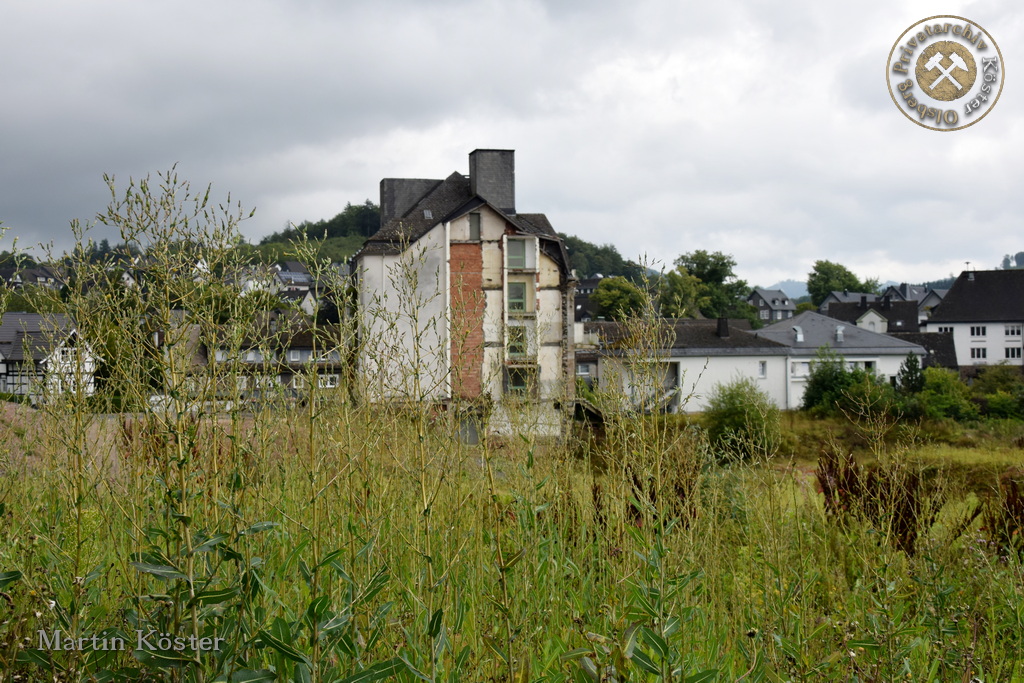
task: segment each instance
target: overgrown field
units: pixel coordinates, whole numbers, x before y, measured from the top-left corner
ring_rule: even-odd
[[[514,437],[465,447],[447,414],[383,412],[326,397],[311,407],[210,419],[164,414],[117,417],[20,409],[8,413],[1,441],[14,450],[3,465],[0,564],[4,611],[0,634],[0,667],[6,680],[497,680],[824,680],[1005,681],[1023,678],[1024,588],[1018,545],[1000,546],[979,513],[977,498],[941,485],[918,486],[910,477],[889,477],[901,485],[848,514],[833,508],[808,472],[760,463],[722,467],[712,463],[699,433],[643,418],[611,425],[596,470],[578,448]],[[905,544],[906,512],[893,501],[919,495],[912,545]],[[193,651],[188,637],[221,640],[215,649]],[[886,472],[913,471],[895,453]],[[66,649],[52,647],[57,630]]]
[[[133,250],[132,273],[139,286],[121,286],[124,262],[90,262],[86,228],[73,225],[80,249],[63,260],[69,281],[44,304],[75,321],[75,343],[99,358],[95,394],[70,390],[44,392],[39,410],[4,402],[0,416],[0,681],[507,681],[1024,681],[1024,570],[1021,565],[1024,485],[1007,472],[1015,457],[1001,453],[988,472],[966,476],[933,451],[918,460],[915,431],[888,411],[851,412],[849,435],[809,421],[802,430],[778,430],[777,412],[738,402],[739,426],[717,431],[628,411],[621,395],[607,396],[606,422],[577,428],[560,441],[538,441],[535,403],[484,399],[439,410],[415,363],[405,368],[405,405],[362,401],[354,371],[322,384],[313,362],[302,379],[303,394],[269,396],[243,354],[272,358],[276,344],[259,297],[241,296],[232,278],[241,211],[192,192],[171,173],[130,184],[96,220],[114,228]],[[636,332],[635,369],[659,389],[656,324],[648,304]],[[360,340],[351,318],[315,339],[314,358],[336,349],[349,369]],[[472,446],[462,442],[466,415],[502,409],[508,433]],[[84,356],[69,354],[61,384],[84,387]],[[381,310],[390,316],[426,308],[413,298]],[[327,283],[346,309],[346,283]],[[197,362],[200,338],[217,362]],[[305,263],[316,263],[315,245],[301,244]],[[426,330],[405,326],[410,339]]]

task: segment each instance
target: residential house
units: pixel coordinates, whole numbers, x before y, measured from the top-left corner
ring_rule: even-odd
[[[942,301],[933,311],[926,324],[928,332],[946,332],[952,334],[959,366],[968,372],[979,366],[1003,363],[1022,366],[1022,331],[1024,327],[1024,270],[965,271],[960,274]]]
[[[786,408],[797,408],[801,406],[808,376],[821,348],[828,348],[844,358],[850,368],[858,368],[884,377],[893,382],[908,354],[912,353],[923,358],[927,353],[920,345],[868,330],[807,310],[789,320],[778,322],[754,332],[757,337],[773,341],[788,347],[787,361]]]
[[[189,397],[185,401],[203,401],[205,409],[215,408],[209,401],[226,402],[295,399],[305,396],[314,377],[319,389],[339,388],[346,366],[344,362],[346,345],[340,327],[332,325],[313,327],[305,321],[271,314],[263,324],[257,326],[257,332],[237,337],[238,330],[222,327],[204,333],[202,326],[188,322],[157,335],[157,344],[168,353],[178,353],[177,361],[170,365],[179,369],[177,376],[165,376],[165,394]]]
[[[918,312],[917,302],[909,301],[893,300],[886,296],[870,301],[864,295],[859,302],[834,302],[829,306],[827,315],[832,318],[853,324],[863,329],[880,333],[915,332],[919,331]]]
[[[82,391],[89,396],[95,392],[95,375],[99,358],[88,345],[81,340],[73,322],[64,315],[7,312],[0,319],[0,392],[27,397],[34,403],[54,395],[72,391]]]
[[[503,408],[508,401],[525,401],[536,409],[533,429],[539,433],[560,434],[563,418],[558,409],[573,392],[573,308],[574,284],[565,246],[544,215],[517,211],[513,150],[478,149],[469,154],[469,176],[456,172],[444,179],[384,179],[381,183],[381,227],[352,259],[359,325],[358,371],[364,395],[371,400],[429,401],[447,406],[458,400],[476,407],[486,417],[490,431],[510,431],[513,412]]]
[[[635,330],[620,323],[601,321],[577,324],[577,379],[598,392],[604,390],[629,397],[631,407],[651,412],[700,412],[707,408],[709,398],[716,386],[742,378],[749,378],[778,405],[785,407],[787,403],[786,387],[787,345],[756,337],[751,331],[749,320],[728,320],[724,319],[664,319],[650,331],[651,339],[637,343]]]
[[[875,301],[878,297],[874,293],[852,292],[845,290],[835,290],[830,292],[818,307],[818,312],[825,315],[828,315],[829,306],[833,303],[849,303],[861,301],[861,297],[866,297],[867,301]]]
[[[926,321],[934,308],[941,302],[948,290],[931,288],[903,283],[897,286],[891,285],[883,292],[882,297],[888,297],[893,301],[899,301],[916,302],[918,309],[918,322]]]
[[[574,305],[575,307],[574,322],[589,322],[598,318],[597,304],[591,299],[591,295],[595,292],[603,277],[599,275],[592,278],[588,278],[578,281],[575,293]]]
[[[766,323],[792,318],[796,310],[796,306],[786,293],[781,290],[769,290],[755,287],[746,300],[758,311],[758,318]]]

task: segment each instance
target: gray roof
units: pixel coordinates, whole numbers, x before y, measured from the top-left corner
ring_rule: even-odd
[[[897,339],[891,336],[862,329],[850,324],[810,311],[805,311],[795,317],[769,325],[755,332],[756,336],[786,345],[792,350],[806,350],[811,353],[824,346],[832,348],[838,353],[892,355],[905,355],[911,352],[921,355],[925,355],[925,349],[917,344]],[[803,342],[797,342],[794,327],[798,327],[802,330]],[[843,341],[837,341],[837,330],[842,327]]]
[[[772,290],[761,288],[754,288],[750,296],[748,296],[748,301],[752,298],[755,293],[768,303],[769,307],[773,310],[782,311],[795,310],[796,306],[791,297],[781,290]]]
[[[825,297],[825,301],[838,301],[843,302],[860,301],[860,297],[867,297],[867,301],[874,301],[880,297],[876,294],[871,294],[867,292],[851,292],[848,290],[833,290]]]
[[[470,178],[456,171],[443,180],[407,179],[390,179],[389,187],[407,185],[410,192],[422,193],[403,214],[385,220],[380,229],[365,242],[364,246],[354,258],[364,254],[396,254],[406,245],[417,241],[438,224],[444,223],[484,206],[488,206],[501,215],[521,234],[531,234],[546,238],[551,241],[546,246],[542,241],[542,249],[561,263],[567,263],[567,258],[560,239],[544,214],[509,214],[472,192]]]
[[[657,333],[664,342],[664,348],[672,357],[689,356],[700,357],[738,355],[784,355],[789,351],[786,346],[769,339],[759,338],[751,333],[749,320],[729,320],[727,324],[728,332],[723,335],[720,321],[716,319],[662,319]],[[627,345],[632,331],[624,324],[608,321],[584,322],[584,333],[597,333],[602,341],[602,346],[613,349]]]
[[[64,315],[8,312],[0,320],[0,355],[8,361],[43,360],[52,352],[53,348],[63,342],[74,329],[73,323]]]

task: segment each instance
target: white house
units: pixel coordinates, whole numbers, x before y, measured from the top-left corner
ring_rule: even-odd
[[[99,359],[89,346],[81,340],[73,323],[64,315],[8,312],[0,320],[0,392],[27,397],[34,403],[53,395],[71,391],[83,391],[87,396],[95,392],[95,374]]]
[[[963,271],[926,323],[927,331],[952,333],[958,362],[961,368],[1003,363],[1020,366],[1023,362],[1022,344],[1024,325],[1024,270]]]
[[[749,378],[779,406],[787,406],[786,384],[787,350],[785,345],[752,335],[748,321],[740,320],[662,320],[651,333],[657,337],[642,345],[650,348],[650,352],[638,351],[627,327],[615,322],[577,323],[577,378],[592,386],[628,396],[634,405],[648,411],[669,412],[700,412],[707,408],[709,397],[717,385],[726,384],[741,378]]]
[[[910,352],[924,359],[926,350],[920,345],[868,330],[808,310],[791,319],[773,324],[754,332],[755,336],[787,346],[786,401],[784,406],[788,408],[800,408],[806,383],[819,349],[827,347],[845,359],[849,367],[862,369],[893,381]]]

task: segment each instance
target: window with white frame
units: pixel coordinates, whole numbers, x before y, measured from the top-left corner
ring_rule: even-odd
[[[339,385],[339,376],[336,374],[319,375],[318,383],[320,388],[337,388]]]
[[[970,337],[982,337],[986,336],[987,332],[987,326],[970,326]]]
[[[1022,359],[1022,348],[1018,346],[1019,347],[1009,347],[1005,348],[1005,359]]]
[[[761,360],[758,364],[758,374],[759,378],[767,378],[767,361]]]
[[[970,357],[973,359],[987,359],[987,348],[981,347],[976,347],[970,349]]]
[[[944,333],[953,333],[953,327],[951,326],[940,326],[937,328],[937,332],[941,334]]]
[[[1022,324],[1009,324],[1005,325],[1004,332],[1005,336],[1014,337],[1022,337]]]

